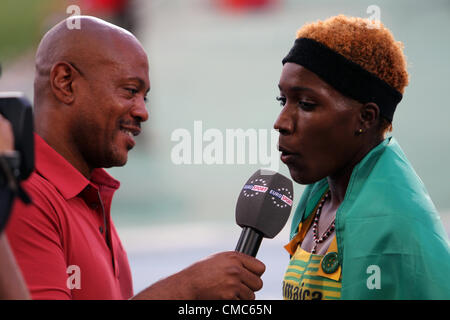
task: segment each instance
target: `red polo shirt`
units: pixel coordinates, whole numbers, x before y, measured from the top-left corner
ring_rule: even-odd
[[[7,236],[30,291],[33,299],[129,299],[133,294],[131,274],[127,257],[110,216],[110,210],[112,198],[120,183],[114,179],[103,169],[94,170],[90,180],[87,179],[39,136],[35,134],[36,170],[24,184],[26,190],[32,198],[33,203],[27,207],[20,201],[16,201],[11,218],[7,227]]]

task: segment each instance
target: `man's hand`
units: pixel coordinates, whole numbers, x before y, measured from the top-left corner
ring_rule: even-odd
[[[151,286],[134,297],[133,299],[179,299],[192,300],[194,299],[205,300],[209,299],[214,300],[224,299],[229,300],[252,300],[256,298],[254,292],[260,290],[263,284],[261,278],[265,270],[265,265],[258,260],[250,256],[240,253],[232,251],[215,254],[194,264],[180,272],[158,282]]]
[[[22,275],[9,245],[6,235],[2,233],[0,236],[0,300],[26,300],[30,299],[30,295],[24,279]]]
[[[0,114],[0,154],[14,150],[14,138],[13,134],[12,127],[9,121]]]

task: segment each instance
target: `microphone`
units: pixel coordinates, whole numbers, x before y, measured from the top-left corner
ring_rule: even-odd
[[[258,251],[263,238],[274,238],[284,227],[288,219],[292,208],[293,198],[293,184],[290,179],[276,172],[264,169],[260,169],[251,176],[242,189],[239,195],[236,206],[236,223],[243,228],[235,250],[236,251],[255,257]]]

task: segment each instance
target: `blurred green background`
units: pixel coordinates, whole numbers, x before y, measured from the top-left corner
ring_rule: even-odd
[[[2,0],[0,6],[0,42],[1,46],[0,55],[0,61],[7,62],[22,54],[37,45],[41,37],[45,31],[43,21],[55,11],[55,7],[56,1],[16,0]]]
[[[426,186],[449,231],[450,191],[448,184],[450,176],[450,112],[447,95],[450,90],[450,0],[418,1],[342,1],[326,0],[304,1],[300,0],[256,1],[197,0],[137,0],[129,2],[124,10],[110,10],[107,5],[121,7],[116,1],[106,1],[96,7],[91,1],[31,0],[1,0],[0,5],[0,60],[3,66],[0,90],[20,90],[32,98],[33,56],[39,39],[51,26],[68,16],[66,7],[73,4],[79,5],[83,14],[92,14],[132,29],[148,51],[152,86],[149,105],[150,119],[143,127],[144,131],[126,166],[108,170],[123,183],[114,200],[112,213],[129,253],[138,289],[167,273],[217,249],[232,250],[240,230],[234,224],[234,207],[238,192],[246,179],[262,165],[174,165],[169,156],[176,143],[171,140],[172,131],[183,127],[192,133],[194,121],[203,120],[203,130],[215,128],[224,133],[226,129],[270,129],[280,110],[275,98],[278,94],[277,85],[281,70],[281,60],[292,46],[296,32],[303,24],[339,14],[368,17],[367,9],[371,4],[380,7],[381,20],[404,45],[411,81],[395,114],[393,133]],[[267,243],[261,258],[269,267],[261,298],[279,298],[281,278],[288,259],[281,246],[287,239],[286,228],[277,239]],[[176,264],[168,263],[164,250],[187,256]],[[303,186],[295,185],[295,199],[299,200]],[[280,162],[280,172],[288,176],[288,170]],[[155,261],[161,261],[160,268]]]

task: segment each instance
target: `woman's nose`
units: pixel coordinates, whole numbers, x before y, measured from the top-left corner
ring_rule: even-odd
[[[291,134],[294,132],[295,124],[295,116],[291,109],[286,106],[288,105],[284,106],[274,124],[274,129],[280,132],[280,134],[286,135]]]

